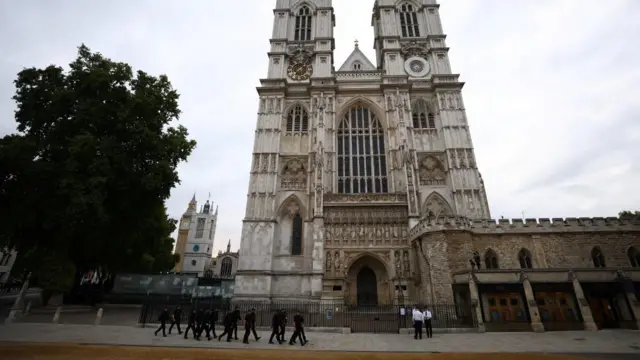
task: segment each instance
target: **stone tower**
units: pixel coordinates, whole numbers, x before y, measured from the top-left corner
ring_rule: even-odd
[[[218,215],[218,207],[214,211],[212,203],[208,200],[206,202],[198,212],[195,193],[180,221],[175,253],[180,255],[180,259],[175,268],[176,271],[182,273],[193,273],[202,276],[212,260],[212,254]]]
[[[450,70],[437,4],[431,0],[407,1],[379,0],[374,3],[372,23],[374,29],[377,66],[365,56],[356,42],[352,53],[337,71],[333,66],[333,29],[335,22],[331,0],[277,0],[267,79],[262,79],[258,90],[260,101],[249,188],[234,296],[239,300],[330,300],[365,305],[410,301],[417,294],[415,275],[417,257],[408,240],[408,230],[426,216],[464,215],[473,218],[489,218],[489,211],[483,184],[477,168],[460,91],[463,85]]]

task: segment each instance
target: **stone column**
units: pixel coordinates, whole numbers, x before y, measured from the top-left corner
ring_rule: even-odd
[[[623,280],[623,283],[625,291],[625,295],[627,299],[638,329],[640,329],[640,299],[636,296],[634,286],[632,281],[628,278]]]
[[[529,314],[531,319],[531,326],[534,332],[544,332],[545,330],[540,317],[539,312],[531,284],[528,278],[525,275],[522,281],[525,294],[526,301],[528,305]]]
[[[579,308],[582,315],[584,324],[585,330],[590,331],[596,331],[598,330],[597,326],[594,321],[592,313],[588,303],[584,295],[584,293],[580,283],[575,274],[571,271],[569,275],[572,281],[574,292],[576,296]]]
[[[470,273],[469,277],[469,281],[470,299],[471,303],[472,311],[474,311],[477,319],[478,328],[479,332],[485,332],[485,326],[483,320],[480,304],[479,294],[476,282],[475,281],[473,273]]]

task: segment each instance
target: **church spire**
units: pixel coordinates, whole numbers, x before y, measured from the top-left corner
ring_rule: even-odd
[[[230,253],[231,244],[230,242],[230,238],[227,245],[227,253]]]

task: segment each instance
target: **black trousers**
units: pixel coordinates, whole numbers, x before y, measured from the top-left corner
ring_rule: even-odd
[[[238,324],[236,321],[233,325],[233,329],[234,335],[235,340],[238,340]]]
[[[285,338],[285,333],[286,325],[280,325],[280,337],[283,342]]]
[[[300,337],[300,342],[301,346],[304,346],[305,345],[305,341],[302,339],[301,335],[303,331],[303,328],[301,327],[296,327],[292,336],[289,342],[289,344],[293,345],[296,340],[296,339]]]
[[[249,336],[250,336],[252,332],[256,341],[258,341],[259,338],[257,334],[255,329],[255,325],[245,325],[245,331],[243,339],[243,342],[248,342]]]
[[[192,323],[188,323],[188,325],[185,331],[184,337],[185,339],[189,337],[188,336],[189,330],[191,330],[194,338],[197,338],[198,336],[196,326],[196,324]]]
[[[227,341],[231,341],[234,328],[234,326],[232,325],[227,325],[229,326],[225,326],[224,332],[218,337],[219,341],[223,336],[227,335]]]
[[[172,322],[169,328],[168,333],[171,334],[171,332],[174,326],[176,326],[177,329],[179,334],[183,333],[182,332],[180,326],[180,321],[178,320],[176,321],[172,321]]]
[[[162,330],[163,336],[166,336],[166,331],[165,333],[166,327],[166,321],[161,320],[159,328],[155,331],[155,335],[157,335],[160,330]]]
[[[205,328],[207,338],[211,338],[210,334],[214,335],[213,336],[213,337],[217,337],[215,330],[215,323],[213,322],[211,322],[207,324]]]
[[[414,321],[414,331],[415,329],[414,339],[418,339],[418,336],[421,340],[422,338],[422,332],[423,322],[421,321]]]
[[[281,330],[280,326],[275,326],[273,327],[272,328],[272,332],[270,337],[269,340],[270,343],[273,342],[273,339],[275,335],[277,341],[280,343],[283,341],[283,338],[281,338]]]
[[[427,338],[431,338],[433,337],[433,333],[431,319],[426,319],[424,323],[425,327],[426,333]]]

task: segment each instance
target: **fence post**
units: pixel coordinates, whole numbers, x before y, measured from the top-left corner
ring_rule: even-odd
[[[97,312],[96,318],[94,324],[95,326],[99,326],[100,325],[103,314],[103,308],[100,308]]]
[[[60,323],[59,322],[62,307],[57,307],[55,312],[53,318],[52,322],[56,324]]]

